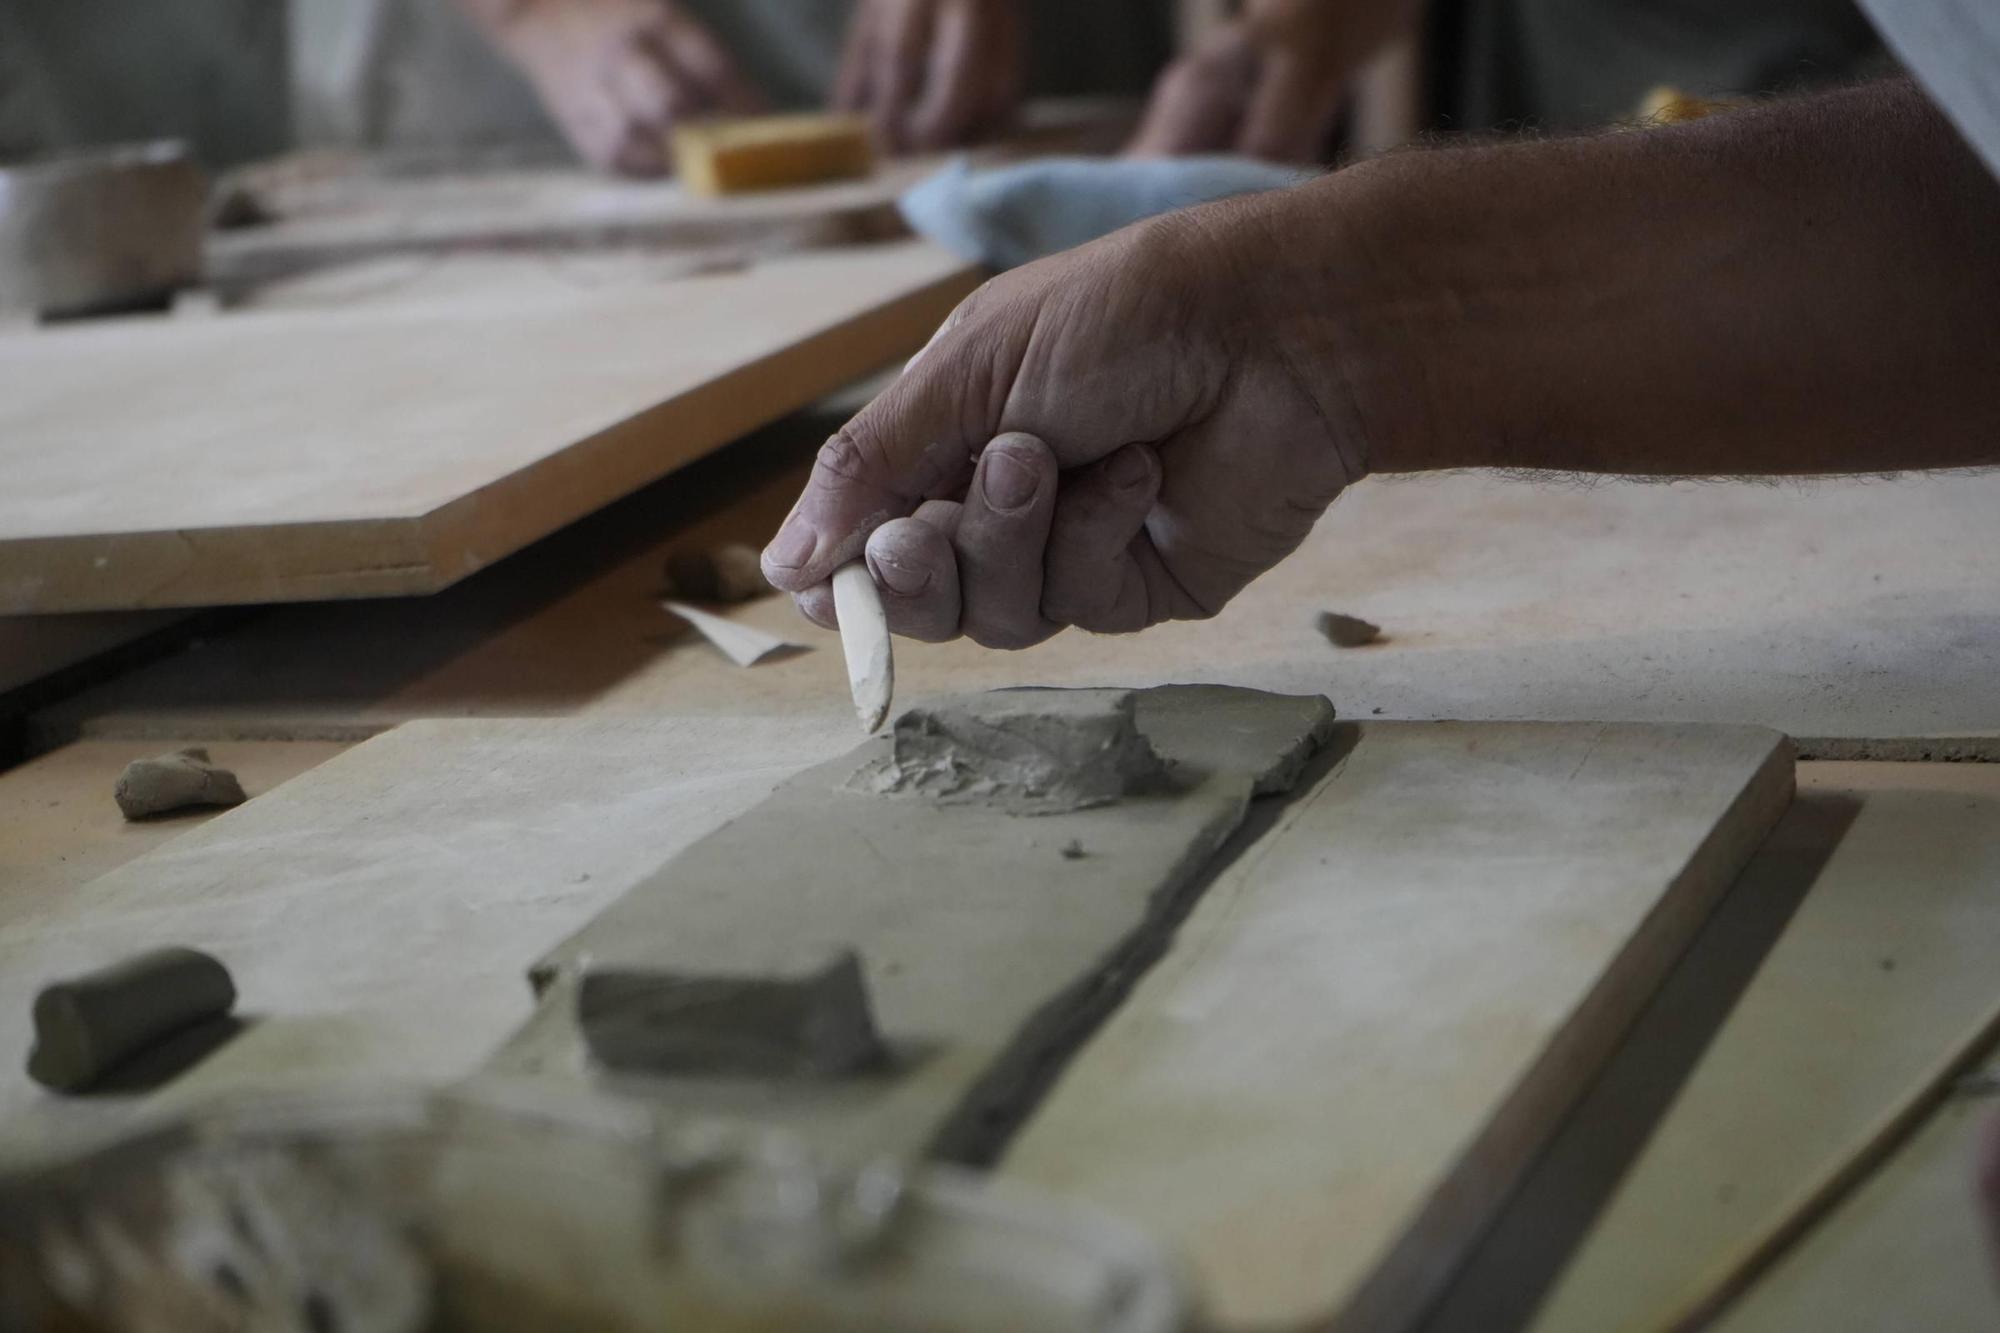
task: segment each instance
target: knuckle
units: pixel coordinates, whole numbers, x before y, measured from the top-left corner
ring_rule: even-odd
[[[814,469],[825,480],[839,484],[857,485],[882,474],[886,461],[882,449],[862,430],[851,423],[839,430],[822,445],[815,459]]]
[[[952,329],[967,321],[976,313],[991,305],[996,298],[1000,277],[996,275],[981,282],[973,291],[963,298],[947,317],[944,328]]]

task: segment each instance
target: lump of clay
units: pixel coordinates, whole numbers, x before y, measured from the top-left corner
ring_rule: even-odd
[[[196,747],[135,761],[126,767],[116,784],[115,799],[126,819],[136,819],[193,807],[234,806],[247,798],[236,776],[230,771],[213,765],[205,748]]]
[[[698,602],[739,603],[764,596],[774,591],[762,573],[759,550],[746,544],[734,543],[711,548],[690,549],[674,552],[667,561],[665,573],[673,596]]]
[[[587,970],[578,990],[578,1022],[591,1055],[608,1068],[657,1074],[744,1076],[840,1076],[878,1065],[884,1055],[858,954],[847,949],[821,965],[798,972],[750,976],[704,976],[621,969]]]
[[[237,997],[233,981],[221,961],[194,949],[171,947],[150,951],[88,974],[52,983],[39,992],[32,1009],[36,1040],[27,1064],[27,1074],[42,1085],[61,1091],[85,1091],[121,1063],[192,1024],[229,1013]]]
[[[915,793],[944,804],[983,803],[1017,814],[1051,814],[1107,804],[1159,784],[1167,767],[1135,724],[1135,696],[1126,692],[1033,690],[990,694],[944,706],[910,709],[894,723],[890,756],[862,773],[867,787],[881,793]]]
[[[1316,620],[1317,629],[1336,647],[1349,648],[1365,646],[1379,641],[1382,636],[1380,627],[1364,619],[1332,611],[1321,611]]]

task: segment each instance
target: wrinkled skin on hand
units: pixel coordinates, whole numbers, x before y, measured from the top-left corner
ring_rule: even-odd
[[[1020,97],[1024,24],[1021,0],[860,0],[851,22],[832,101],[837,108],[868,113],[883,144],[893,151],[934,150],[968,143],[996,132],[1011,118]]]
[[[748,113],[763,109],[762,100],[708,30],[667,0],[520,0],[499,25],[498,40],[534,84],[540,99],[579,153],[594,166],[636,176],[658,176],[670,168],[665,133],[681,117],[708,112]]]
[[[1285,163],[1318,162],[1356,70],[1412,21],[1415,8],[1404,0],[1253,0],[1241,19],[1223,26],[1161,74],[1128,152],[1143,155],[1233,152]]]
[[[831,571],[865,552],[895,633],[933,642],[963,634],[988,647],[1027,647],[1070,625],[1097,632],[1132,632],[1165,620],[1210,617],[1253,579],[1295,549],[1336,494],[1362,474],[1364,455],[1350,408],[1305,375],[1318,350],[1286,336],[1282,317],[1253,297],[1262,233],[1255,225],[1216,225],[1231,203],[1159,218],[994,279],[963,303],[899,379],[822,449],[805,492],[763,558],[767,576],[819,624],[832,626]]]

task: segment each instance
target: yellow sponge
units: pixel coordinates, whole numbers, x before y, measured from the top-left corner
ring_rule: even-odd
[[[692,122],[673,129],[672,146],[679,176],[688,190],[710,196],[860,177],[870,174],[873,162],[866,118],[855,115],[804,113]]]

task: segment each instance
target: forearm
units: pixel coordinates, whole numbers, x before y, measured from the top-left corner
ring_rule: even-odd
[[[1274,252],[1298,256],[1270,298],[1280,308],[1270,327],[1317,330],[1315,373],[1353,414],[1368,468],[1384,472],[1474,466],[1653,475],[1807,474],[2000,464],[2000,188],[1912,85],[1882,84],[1643,133],[1389,156],[1271,200],[1259,222]]]

